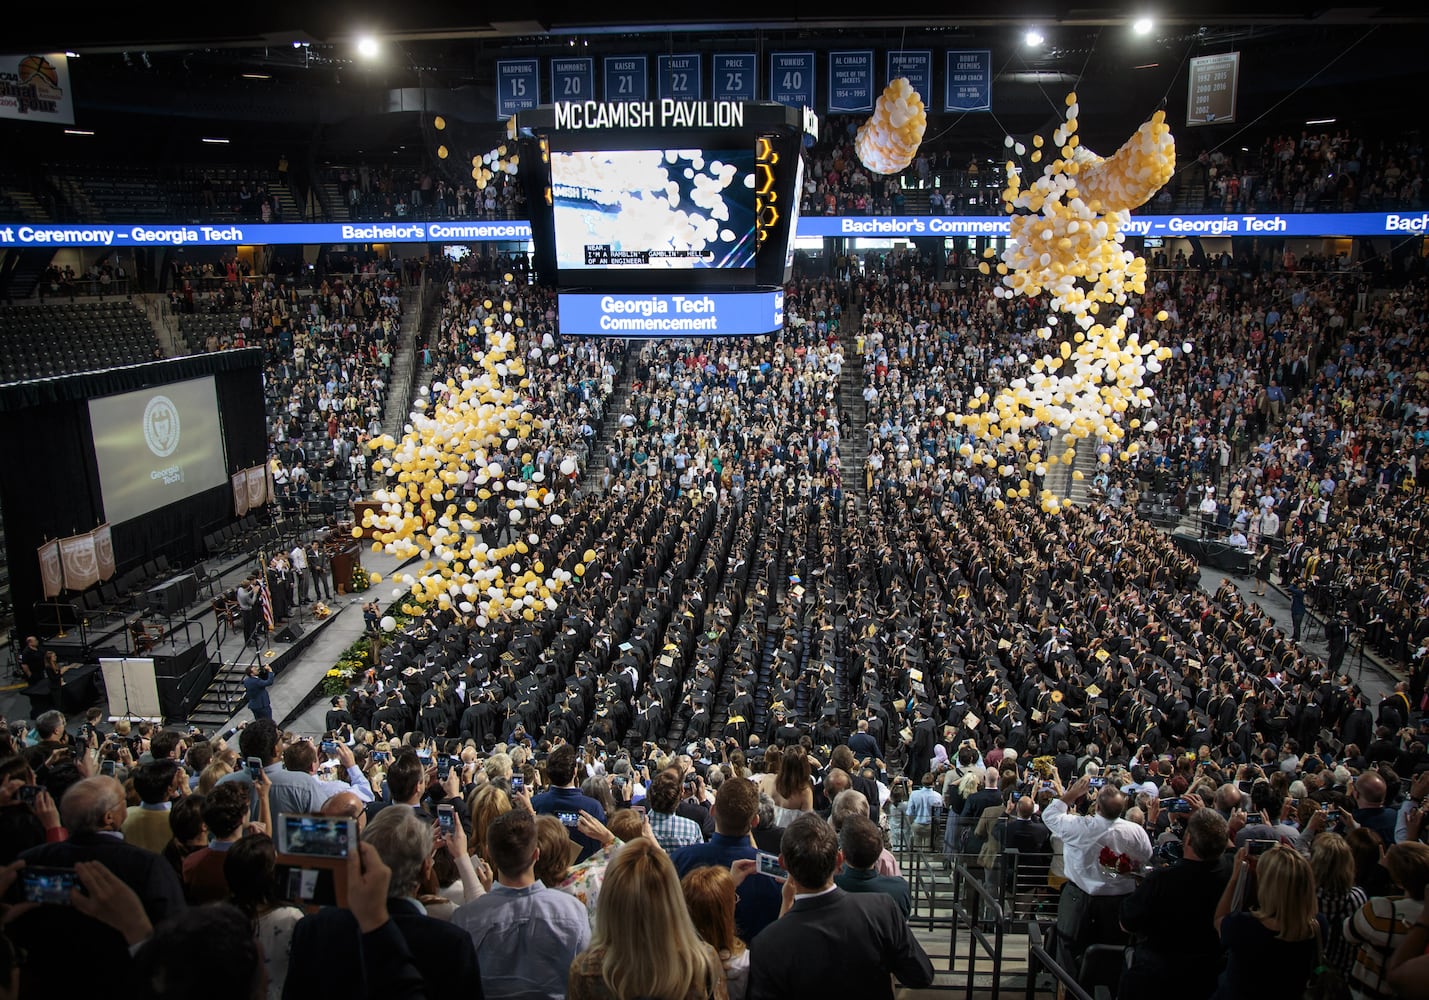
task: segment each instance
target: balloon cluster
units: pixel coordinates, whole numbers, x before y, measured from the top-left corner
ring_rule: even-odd
[[[485,348],[445,384],[444,398],[433,403],[420,398],[400,441],[386,434],[368,445],[384,452],[373,464],[388,485],[373,492],[381,510],[368,510],[353,535],[360,538],[363,528],[373,530],[374,548],[404,559],[419,555],[425,560],[418,574],[397,574],[393,598],[409,597],[400,610],[412,616],[431,606],[477,615],[477,625],[518,614],[529,620],[542,611],[558,609],[561,591],[597,557],[588,550],[572,573],[555,567],[548,571],[536,552],[544,525],[561,526],[557,494],[539,469],[522,478],[521,468],[531,466],[533,442],[552,429],[552,421],[533,415],[521,393],[531,386],[512,331],[497,324],[494,312],[485,319]],[[567,456],[558,467],[567,478],[577,473],[576,459]],[[491,545],[482,533],[511,539],[505,544]],[[507,303],[503,323],[514,323]]]
[[[1051,136],[1061,154],[1024,190],[1016,163],[1007,162],[1003,205],[1011,215],[1011,238],[995,269],[1003,279],[993,293],[1002,298],[1047,294],[1052,312],[1036,334],[1049,341],[1062,313],[1078,327],[1052,351],[1033,362],[1031,376],[1015,378],[994,396],[977,386],[965,414],[948,414],[973,439],[960,447],[960,455],[1009,477],[1023,470],[1044,477],[1050,464],[1073,462],[1075,441],[1094,437],[1103,442],[1124,442],[1129,412],[1152,405],[1152,391],[1143,384],[1144,374],[1159,371],[1172,350],[1127,328],[1133,313],[1128,296],[1145,294],[1146,262],[1122,247],[1129,210],[1147,201],[1174,171],[1174,143],[1162,112],[1158,112],[1109,160],[1079,148],[1076,94],[1068,94],[1066,118]],[[1059,456],[1043,456],[1039,439],[1022,437],[1042,424],[1057,429],[1070,444]],[[1045,488],[1038,496],[1043,510],[1055,514],[1063,502]],[[1030,498],[1030,482],[1023,478],[1007,496]],[[1044,142],[1040,135],[1033,138],[1032,163],[1041,162]],[[1129,442],[1119,452],[1123,460],[1136,453],[1138,444]],[[1005,143],[1021,157],[1027,150],[1009,136]],[[1134,430],[1141,422],[1132,416],[1127,425]],[[1164,310],[1155,317],[1162,324],[1168,319]],[[989,263],[982,262],[980,271],[990,273]]]
[[[922,141],[927,122],[923,101],[906,77],[899,77],[889,83],[879,98],[872,115],[858,130],[855,140],[855,150],[860,161],[873,172],[885,175],[895,174],[907,168],[912,162]]]
[[[519,166],[519,157],[512,144],[516,138],[515,119],[508,119],[506,131],[508,142],[499,145],[484,153],[472,156],[470,175],[479,191],[485,189],[498,174],[517,175]],[[446,161],[455,154],[454,164],[462,162],[462,148],[470,149],[477,144],[469,141],[461,128],[461,122],[449,123],[442,115],[436,115],[432,120],[431,125],[439,141],[435,147],[435,155],[439,160]]]

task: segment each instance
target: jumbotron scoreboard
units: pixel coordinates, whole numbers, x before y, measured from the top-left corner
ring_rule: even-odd
[[[817,134],[818,123],[812,112],[774,103],[660,100],[656,101],[562,103],[520,112],[514,121],[530,213],[537,276],[558,288],[561,330],[578,336],[657,337],[766,335],[783,326],[783,285],[792,270],[792,245],[803,178],[803,136]]]

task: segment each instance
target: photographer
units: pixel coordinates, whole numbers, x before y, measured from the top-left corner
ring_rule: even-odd
[[[272,720],[272,709],[268,689],[273,685],[273,674],[267,667],[254,663],[248,666],[243,681],[243,685],[248,706],[255,720]]]

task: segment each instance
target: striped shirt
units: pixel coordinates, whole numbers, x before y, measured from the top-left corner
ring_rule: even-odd
[[[1384,974],[1389,959],[1403,937],[1418,919],[1423,909],[1423,902],[1400,896],[1371,897],[1359,910],[1344,920],[1344,937],[1359,948],[1351,973],[1351,987],[1355,997],[1379,1000],[1397,995],[1384,981]]]

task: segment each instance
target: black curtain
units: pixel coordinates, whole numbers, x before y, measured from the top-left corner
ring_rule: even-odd
[[[88,404],[90,398],[143,389],[213,374],[229,473],[261,463],[267,458],[260,350],[248,349],[164,361],[98,372],[0,387],[0,460],[6,472],[0,479],[11,592],[18,632],[23,635],[36,631],[35,604],[44,598],[36,550],[44,541],[90,530],[105,520]],[[202,535],[233,519],[232,489],[226,484],[111,527],[118,575],[162,553],[178,566],[202,558]]]

